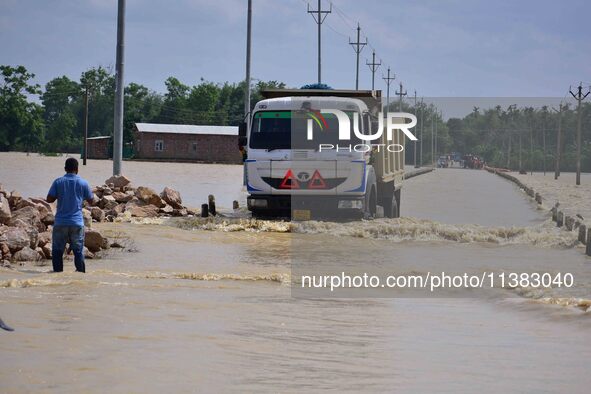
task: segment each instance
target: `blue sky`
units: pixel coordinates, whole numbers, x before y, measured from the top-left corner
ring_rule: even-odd
[[[591,2],[584,0],[557,1],[543,0],[365,0],[332,0],[335,7],[323,26],[323,81],[336,88],[353,88],[355,79],[355,55],[347,40],[355,35],[353,28],[359,22],[370,44],[361,54],[360,88],[371,88],[371,75],[365,61],[371,57],[372,46],[383,64],[377,72],[376,88],[386,89],[381,77],[388,65],[411,95],[415,88],[420,96],[506,96],[563,97],[571,84],[591,81],[591,63],[589,17],[591,13]],[[138,82],[160,92],[164,92],[164,79],[174,75],[186,84],[196,84],[202,79],[217,82],[236,82],[244,78],[246,15],[246,0],[127,0],[126,60],[125,82]],[[43,84],[55,76],[64,75],[78,79],[82,71],[96,65],[111,66],[115,64],[116,20],[117,0],[59,0],[43,1],[21,0],[0,0],[0,64],[22,64],[37,75],[37,82]],[[306,0],[253,0],[253,50],[252,77],[258,79],[283,81],[294,87],[316,82],[316,26],[311,16],[306,14]],[[328,7],[328,0],[323,0],[323,7]]]

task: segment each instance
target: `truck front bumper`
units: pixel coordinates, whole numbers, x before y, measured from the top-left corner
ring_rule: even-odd
[[[365,209],[365,196],[307,196],[273,195],[254,195],[247,198],[248,209],[255,215],[266,216],[292,217],[295,211],[309,211],[312,218],[339,217],[362,217]]]

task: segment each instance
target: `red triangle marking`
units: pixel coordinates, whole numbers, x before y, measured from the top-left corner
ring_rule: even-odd
[[[324,179],[320,174],[318,170],[315,170],[315,171],[308,184],[308,188],[311,189],[326,189],[327,187],[326,183]]]
[[[281,189],[299,189],[300,185],[298,181],[294,175],[291,169],[289,169],[286,173],[279,187]]]

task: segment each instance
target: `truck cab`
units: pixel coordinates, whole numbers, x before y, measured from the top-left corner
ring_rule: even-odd
[[[248,209],[256,216],[279,216],[302,220],[327,216],[344,216],[365,217],[376,216],[378,205],[384,205],[385,216],[395,217],[399,215],[399,200],[403,171],[398,171],[398,177],[384,178],[384,157],[394,155],[389,152],[378,152],[370,142],[360,139],[354,132],[355,127],[363,134],[367,134],[377,123],[377,118],[381,110],[381,100],[370,91],[299,90],[276,90],[263,92],[264,99],[256,104],[249,120],[247,135],[248,157],[245,164]],[[336,115],[329,113],[321,113],[321,110],[340,110],[349,118],[351,140],[339,140],[339,123]],[[368,107],[368,98],[372,103]]]

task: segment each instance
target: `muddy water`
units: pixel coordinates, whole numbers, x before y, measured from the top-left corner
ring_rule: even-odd
[[[311,222],[293,224],[236,219],[145,225],[125,223],[102,225],[101,229],[125,240],[134,252],[111,251],[104,259],[89,262],[86,276],[68,272],[53,275],[48,267],[28,267],[0,271],[0,316],[17,330],[12,333],[0,332],[0,379],[3,391],[82,391],[86,392],[227,391],[297,392],[330,389],[337,391],[467,392],[532,391],[587,392],[591,379],[588,362],[591,355],[589,318],[583,307],[554,305],[590,297],[589,263],[570,235],[554,229],[545,212],[539,211],[513,185],[482,171],[443,170],[409,180],[403,194],[403,219],[340,224]],[[453,260],[468,270],[527,270],[532,268],[575,271],[579,285],[569,293],[552,290],[546,294],[529,294],[523,289],[503,289],[480,296],[457,298],[367,298],[316,300],[291,298],[290,265],[294,258],[294,237],[324,248],[324,256],[344,255],[354,259],[369,245],[386,257],[382,263],[420,272]],[[186,195],[204,187],[197,178],[190,185],[182,172],[171,175]],[[18,172],[8,173],[0,167],[0,182],[7,184],[21,183]],[[155,177],[163,176],[160,164],[149,167]],[[30,185],[33,194],[43,194],[40,186]],[[458,198],[469,194],[478,198]]]

